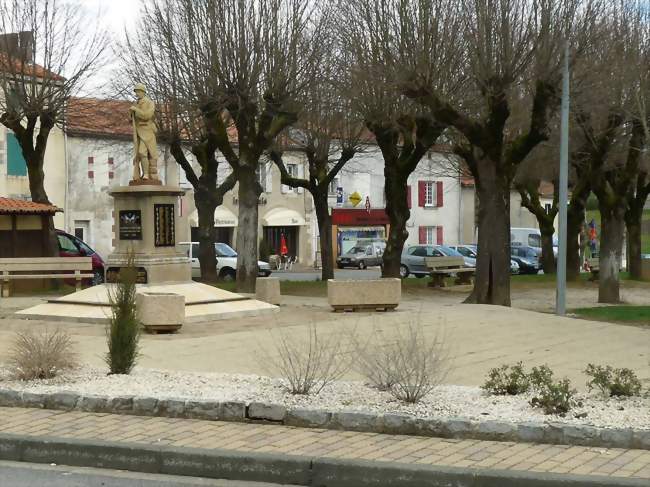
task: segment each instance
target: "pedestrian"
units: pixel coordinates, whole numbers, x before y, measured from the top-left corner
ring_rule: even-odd
[[[580,227],[579,238],[579,264],[581,269],[587,270],[586,253],[587,248],[590,242],[588,233],[587,229],[587,225],[586,221],[581,223]]]
[[[591,253],[591,257],[596,257],[597,241],[598,236],[596,228],[596,224],[593,218],[589,224],[589,242]]]

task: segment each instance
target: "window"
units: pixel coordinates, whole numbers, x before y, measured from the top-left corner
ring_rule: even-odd
[[[425,245],[441,245],[443,242],[443,226],[420,226],[419,229],[419,243]]]
[[[7,133],[7,174],[11,176],[27,176],[27,167],[26,162],[23,156],[22,150],[17,140],[16,136],[12,133]]]
[[[334,178],[333,178],[329,184],[328,189],[329,194],[333,194],[332,195],[337,193],[337,189],[339,186],[339,178],[338,177]]]
[[[425,184],[425,205],[430,207],[435,206],[436,199],[435,194],[435,182],[426,181]]]
[[[425,227],[426,231],[426,243],[429,244],[435,244],[436,242],[436,227],[434,226],[427,226],[429,227]]]
[[[546,214],[550,214],[552,209],[552,204],[546,203],[545,206],[545,212]]]
[[[288,173],[290,177],[299,177],[298,172],[298,165],[296,164],[286,164],[287,173]],[[282,185],[282,193],[287,193],[296,192],[296,188],[293,188],[287,185]]]
[[[267,191],[266,184],[266,177],[267,169],[266,164],[262,163],[258,165],[256,172],[257,173],[258,181],[261,186],[263,191],[265,192]]]
[[[74,254],[79,254],[79,250],[72,240],[72,239],[65,235],[59,234],[57,235],[59,246],[59,248],[62,252]]]
[[[409,253],[414,256],[418,256],[423,257],[427,256],[427,252],[425,247],[414,247],[412,248],[411,248]]]

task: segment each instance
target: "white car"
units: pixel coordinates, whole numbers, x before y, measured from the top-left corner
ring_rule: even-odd
[[[237,252],[225,243],[215,243],[215,248],[217,260],[217,267],[218,277],[223,280],[230,281],[236,279],[237,257]],[[192,271],[192,278],[201,278],[200,264],[198,258],[199,248],[199,242],[181,242],[179,245],[187,249],[186,252],[191,261]],[[268,277],[271,273],[271,269],[269,263],[258,260],[258,275],[261,277]]]

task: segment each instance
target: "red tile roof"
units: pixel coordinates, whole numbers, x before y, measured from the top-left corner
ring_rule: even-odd
[[[35,203],[31,201],[27,200],[16,199],[0,197],[0,214],[53,214],[63,210],[53,205],[40,203]]]
[[[71,98],[68,103],[66,114],[66,130],[70,135],[103,137],[108,138],[132,138],[132,123],[129,116],[129,107],[134,103],[127,100],[110,100],[90,98]]]
[[[15,74],[22,74],[28,76],[34,76],[41,79],[51,79],[57,81],[65,81],[64,77],[50,71],[38,64],[25,64],[21,59],[10,58],[5,54],[0,54],[0,69],[9,71]]]

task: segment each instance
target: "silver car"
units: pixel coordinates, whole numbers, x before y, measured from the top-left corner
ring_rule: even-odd
[[[455,245],[449,246],[456,250],[460,253],[465,257],[476,259],[477,257],[477,246],[473,244],[465,244],[461,245]],[[510,266],[511,274],[518,274],[520,270],[519,264],[515,260],[511,259]]]
[[[459,252],[447,246],[439,245],[412,245],[404,248],[401,259],[400,268],[400,277],[405,278],[412,274],[419,278],[429,275],[429,271],[426,266],[425,261],[425,257],[441,257],[450,256],[463,258],[467,267],[475,267],[474,260],[462,256]]]
[[[340,269],[347,267],[354,267],[360,269],[365,269],[370,266],[378,266],[382,264],[383,258],[383,246],[373,244],[361,245],[357,241],[357,244],[345,253],[341,255],[337,258],[337,267]]]

